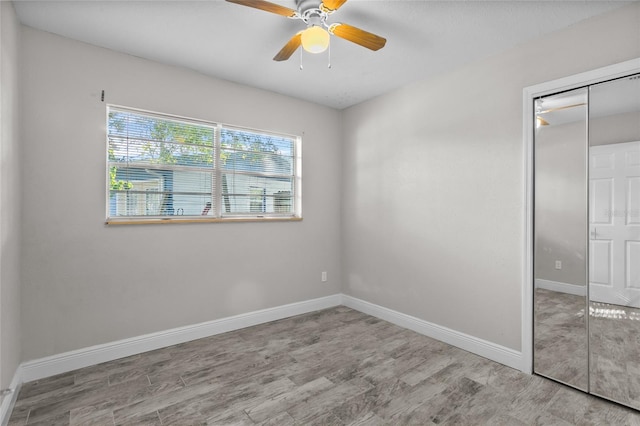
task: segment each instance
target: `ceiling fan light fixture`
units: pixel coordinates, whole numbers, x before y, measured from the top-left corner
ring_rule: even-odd
[[[301,33],[301,42],[303,49],[310,53],[319,53],[323,52],[328,48],[330,40],[330,35],[323,27],[316,25],[311,25]]]

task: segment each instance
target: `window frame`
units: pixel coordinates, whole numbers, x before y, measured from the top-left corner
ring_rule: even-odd
[[[280,221],[302,221],[302,140],[301,136],[234,125],[230,125],[171,114],[162,113],[114,104],[107,104],[105,110],[105,162],[106,166],[105,203],[105,225],[132,224],[169,223],[249,222]],[[213,128],[213,161],[211,167],[212,178],[211,193],[211,215],[193,215],[181,216],[177,214],[154,216],[111,216],[111,179],[110,175],[111,169],[114,165],[109,158],[110,137],[109,130],[109,116],[112,111],[135,114],[147,117]],[[291,198],[292,211],[284,213],[276,211],[271,213],[267,212],[223,212],[223,206],[225,194],[222,190],[223,182],[222,175],[226,173],[221,160],[222,148],[222,131],[237,131],[292,140],[292,173],[291,177],[293,194]],[[256,172],[245,172],[234,170],[229,175],[242,175],[269,178],[278,176],[272,176],[268,173]],[[247,193],[247,199],[251,200],[251,195]],[[273,195],[274,203],[278,195]],[[176,170],[182,166],[176,166]]]

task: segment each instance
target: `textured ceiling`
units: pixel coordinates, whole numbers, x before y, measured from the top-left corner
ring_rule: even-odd
[[[300,55],[297,51],[288,62],[274,62],[272,58],[293,34],[304,28],[304,23],[281,16],[219,0],[207,1],[98,1],[37,1],[13,1],[18,15],[23,24],[67,37],[145,58],[192,69],[208,75],[283,94],[340,109],[353,105],[419,79],[430,77],[588,18],[625,5],[624,1],[385,1],[350,0],[327,21],[348,23],[387,38],[387,45],[377,53],[332,36],[330,69],[327,53],[315,55],[305,53],[302,57],[304,69],[300,71]],[[274,0],[272,2],[295,9],[295,0]]]

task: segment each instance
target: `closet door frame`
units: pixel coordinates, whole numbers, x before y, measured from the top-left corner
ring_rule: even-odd
[[[525,187],[523,193],[523,222],[524,242],[522,263],[523,267],[522,274],[521,294],[522,300],[521,313],[522,311],[521,352],[522,356],[521,371],[529,374],[533,374],[533,218],[533,152],[535,127],[534,100],[539,97],[595,84],[640,72],[640,58],[631,60],[590,71],[523,88],[523,182]]]

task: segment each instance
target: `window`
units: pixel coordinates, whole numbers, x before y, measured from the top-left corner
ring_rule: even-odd
[[[107,196],[107,223],[125,223],[161,220],[200,220],[301,218],[300,182],[300,138],[139,111],[109,105],[107,123],[108,165]]]

